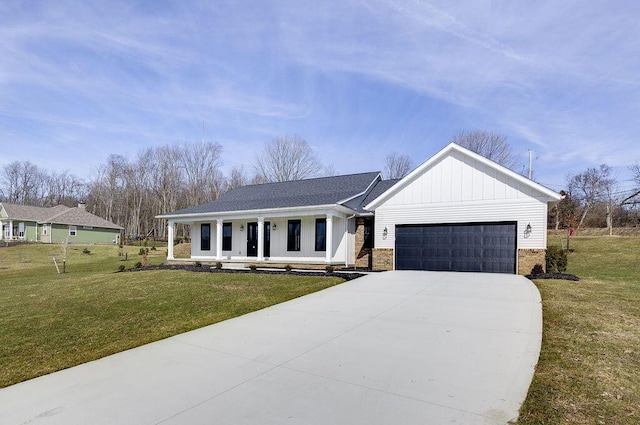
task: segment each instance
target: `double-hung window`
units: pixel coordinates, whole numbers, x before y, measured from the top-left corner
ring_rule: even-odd
[[[287,239],[287,251],[300,251],[301,241],[301,220],[288,220]]]

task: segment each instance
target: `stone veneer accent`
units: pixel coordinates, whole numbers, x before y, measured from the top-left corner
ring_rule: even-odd
[[[373,251],[373,270],[393,270],[394,249],[375,248]]]
[[[372,252],[372,248],[364,248],[364,228],[365,218],[360,217],[356,219],[355,240],[355,251],[356,257],[355,262],[355,266],[359,268],[369,268],[369,257]]]
[[[518,274],[522,275],[526,275],[530,274],[532,269],[536,264],[541,264],[545,269],[545,258],[546,250],[542,249],[518,249]]]

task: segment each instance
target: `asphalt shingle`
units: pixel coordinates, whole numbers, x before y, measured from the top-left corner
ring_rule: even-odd
[[[173,212],[169,215],[180,215],[221,212],[249,211],[265,209],[299,207],[319,205],[334,205],[364,193],[379,176],[379,171],[366,173],[282,182],[243,186],[235,189],[222,196],[217,200],[209,203]]]

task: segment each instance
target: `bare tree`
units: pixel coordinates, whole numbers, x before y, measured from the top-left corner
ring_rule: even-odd
[[[120,155],[110,155],[106,164],[99,166],[89,185],[89,194],[87,202],[88,208],[98,215],[108,220],[120,225],[124,224],[121,218],[125,215],[122,214],[125,183],[125,166],[127,162],[126,158]]]
[[[226,191],[230,191],[238,187],[244,186],[249,183],[249,179],[245,172],[243,167],[234,167],[231,171],[229,176],[226,181]]]
[[[275,182],[298,180],[317,176],[322,173],[323,169],[322,165],[309,144],[303,139],[296,135],[288,135],[283,137],[277,137],[267,144],[261,154],[256,157],[256,163],[255,167],[257,174],[261,175],[266,181]]]
[[[19,162],[15,161],[5,166],[3,170],[2,183],[5,188],[3,191],[8,202],[13,203],[29,205],[39,205],[44,187],[45,174],[35,165],[28,161]]]
[[[222,192],[224,181],[220,168],[221,163],[222,146],[216,143],[203,142],[201,143],[184,145],[180,151],[178,158],[180,166],[185,178],[185,185],[187,200],[190,205],[197,205],[217,199]]]
[[[605,164],[601,164],[599,168],[591,167],[583,172],[572,176],[568,176],[568,187],[570,192],[575,194],[582,204],[582,213],[577,228],[581,227],[588,213],[598,201],[606,200],[609,207],[607,211],[607,223],[611,223],[611,217],[614,201],[611,197],[614,191],[615,179],[611,175],[611,168]],[[607,199],[608,192],[610,199]]]
[[[151,198],[153,202],[151,208],[156,214],[165,214],[174,211],[178,208],[183,180],[180,168],[177,159],[179,156],[179,152],[177,148],[170,146],[157,147],[153,152],[153,158],[150,165],[150,190],[153,195]],[[153,220],[152,226],[154,234],[162,238],[166,238],[167,224],[165,219]]]
[[[411,159],[408,155],[401,155],[395,152],[390,154],[385,158],[385,162],[384,171],[383,175],[385,179],[399,179],[405,177],[412,170],[413,166]]]
[[[76,204],[80,201],[86,200],[87,190],[85,183],[74,175],[66,171],[59,173],[54,172],[45,176],[44,183],[44,188],[42,202],[43,206],[68,205],[72,205]]]
[[[482,130],[469,131],[471,132],[461,131],[454,136],[452,141],[497,163],[508,168],[513,169],[517,163],[517,158],[504,135],[492,131]]]
[[[629,169],[633,175],[633,180],[635,184],[628,195],[621,200],[621,205],[636,205],[640,204],[640,163],[637,163],[629,167]]]

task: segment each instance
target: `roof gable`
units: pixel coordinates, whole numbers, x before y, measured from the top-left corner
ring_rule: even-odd
[[[517,197],[519,193],[538,198],[544,198],[548,203],[560,200],[561,196],[553,191],[478,154],[456,144],[452,142],[378,197],[370,202],[364,207],[368,210],[374,210],[400,193],[403,189],[416,182],[426,186],[422,191],[424,197],[420,202],[425,203],[470,200],[479,200],[488,194],[495,199],[511,197]],[[498,181],[494,188],[487,188],[479,175]],[[438,173],[439,167],[448,161],[452,161],[444,176]],[[453,188],[447,192],[441,194],[444,180],[446,187]]]
[[[218,199],[209,203],[177,211],[165,216],[200,214],[226,212],[251,211],[283,208],[308,207],[343,204],[367,192],[374,181],[380,177],[380,172],[365,173],[301,180],[241,186],[223,195]]]

